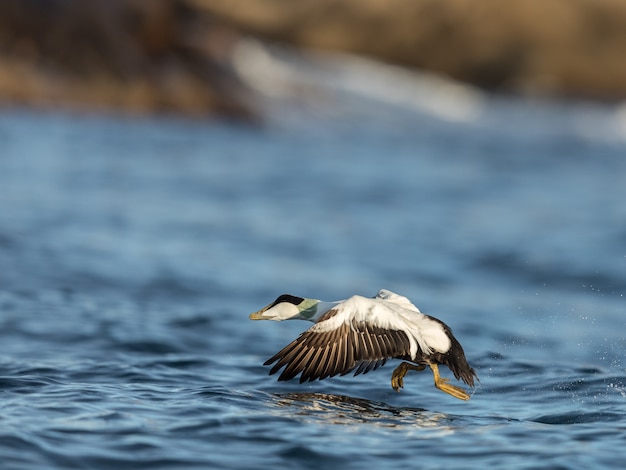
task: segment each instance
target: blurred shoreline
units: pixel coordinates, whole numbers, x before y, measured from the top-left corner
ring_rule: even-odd
[[[207,14],[200,14],[181,0],[99,0],[87,2],[80,0],[3,0],[0,4],[0,104],[85,110],[116,110],[132,113],[180,113],[193,116],[217,115],[245,119],[255,118],[245,96],[247,92],[234,75],[229,65],[230,49],[239,37],[235,31],[216,22]]]
[[[465,83],[486,91],[527,96],[585,99],[614,103],[626,99],[626,3],[616,0],[514,0],[504,3],[498,0],[385,0],[330,0],[283,2],[276,0],[109,0],[4,0],[0,4],[0,105],[89,110],[116,110],[132,113],[177,113],[193,116],[222,116],[248,120],[260,116],[254,98],[257,91],[247,85],[236,56],[239,44],[250,37],[298,48],[348,53]]]

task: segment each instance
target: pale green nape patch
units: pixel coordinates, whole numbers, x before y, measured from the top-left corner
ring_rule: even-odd
[[[299,316],[304,319],[308,320],[314,317],[317,312],[317,304],[321,301],[314,299],[304,299],[304,301],[299,304],[298,308],[300,312]]]

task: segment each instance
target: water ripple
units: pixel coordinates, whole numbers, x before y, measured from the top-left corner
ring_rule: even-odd
[[[490,117],[454,124],[403,114],[381,124],[375,108],[368,119],[330,123],[298,113],[292,127],[252,129],[217,123],[114,117],[43,115],[17,110],[0,112],[0,377],[0,463],[7,468],[117,469],[135,468],[334,468],[366,470],[391,467],[460,468],[620,468],[625,460],[626,376],[624,369],[624,237],[626,153],[623,144],[586,139],[561,122],[575,114],[586,119],[589,113],[576,107],[498,100],[483,103]],[[435,390],[431,373],[410,374],[400,394],[389,387],[392,364],[358,377],[340,377],[303,384],[277,381],[262,363],[309,326],[300,322],[249,322],[246,315],[284,292],[330,299],[373,294],[382,286],[409,295],[421,309],[451,324],[481,380],[466,403]]]

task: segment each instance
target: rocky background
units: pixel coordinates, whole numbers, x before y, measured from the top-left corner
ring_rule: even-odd
[[[198,115],[216,114],[246,118],[252,115],[240,86],[228,67],[230,48],[239,35],[234,30],[223,26],[208,14],[180,0],[1,0],[0,5],[0,103],[85,109],[119,109],[131,112],[171,112]]]
[[[0,105],[25,105],[79,109],[113,109],[134,112],[171,112],[195,115],[218,115],[249,119],[256,116],[248,93],[230,67],[232,52],[239,38],[251,35],[266,40],[300,47],[345,51],[444,75],[496,92],[614,101],[626,99],[626,1],[618,0],[303,0],[1,0],[0,5]]]

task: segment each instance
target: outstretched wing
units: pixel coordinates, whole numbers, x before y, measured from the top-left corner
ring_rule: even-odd
[[[411,343],[406,333],[399,329],[382,327],[341,311],[341,305],[336,309],[332,309],[322,316],[316,324],[268,360],[264,365],[275,364],[270,371],[270,375],[284,368],[278,380],[289,380],[301,373],[300,382],[322,379],[340,374],[344,375],[356,369],[355,375],[373,370],[384,364],[390,357],[411,357]]]

